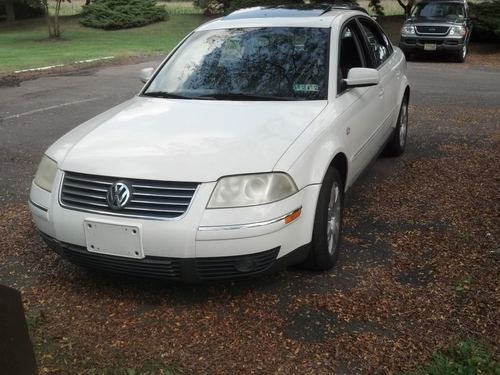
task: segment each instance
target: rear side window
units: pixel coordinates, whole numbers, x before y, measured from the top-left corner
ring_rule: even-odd
[[[372,58],[373,64],[372,68],[377,68],[386,61],[392,52],[392,48],[390,43],[388,39],[379,29],[376,24],[370,21],[363,19],[360,20],[361,27],[365,35],[368,45],[368,49]]]

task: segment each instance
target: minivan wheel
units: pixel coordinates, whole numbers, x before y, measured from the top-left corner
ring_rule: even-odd
[[[384,155],[393,157],[400,156],[404,151],[406,146],[408,126],[408,101],[406,97],[405,97],[402,102],[398,118],[398,122],[391,139],[384,149]]]
[[[315,216],[311,247],[308,257],[302,265],[310,270],[323,271],[328,270],[334,266],[338,258],[340,244],[341,240],[344,196],[344,188],[341,176],[338,170],[331,166],[327,172],[320,190]]]

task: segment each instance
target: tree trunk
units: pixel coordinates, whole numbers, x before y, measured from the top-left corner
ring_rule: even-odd
[[[85,3],[85,5],[90,5],[91,0],[86,0]]]
[[[407,0],[407,4],[406,2],[405,4],[403,0],[397,0],[397,1],[402,8],[404,9],[405,17],[409,17],[412,7],[415,2],[415,0]]]
[[[54,17],[54,36],[57,38],[61,37],[60,36],[59,17],[61,2],[63,0],[57,0],[56,5]]]
[[[44,7],[44,17],[46,21],[47,29],[48,27],[49,38],[51,38],[53,37],[53,33],[52,28],[50,15],[49,11],[49,7],[47,1],[44,1],[43,5]]]
[[[13,0],[5,0],[5,8],[7,21],[15,21],[15,12],[13,2]]]

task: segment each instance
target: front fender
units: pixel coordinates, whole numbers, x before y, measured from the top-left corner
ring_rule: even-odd
[[[332,105],[328,105],[309,127],[300,135],[275,165],[274,170],[281,171],[287,171],[293,178],[299,189],[301,189],[308,185],[321,184],[328,168],[335,156],[341,153],[345,153],[343,146],[343,141],[347,130],[345,125],[336,123],[332,125],[331,121],[337,117],[336,108]],[[348,186],[349,180],[349,174],[347,174],[347,182],[346,186]]]

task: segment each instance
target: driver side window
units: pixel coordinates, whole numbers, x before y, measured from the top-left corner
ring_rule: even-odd
[[[339,94],[346,90],[346,86],[344,81],[347,77],[348,73],[351,68],[360,67],[366,67],[365,58],[361,47],[359,30],[355,21],[354,20],[345,25],[341,33],[340,40],[340,48],[338,66],[338,88],[337,93]]]

